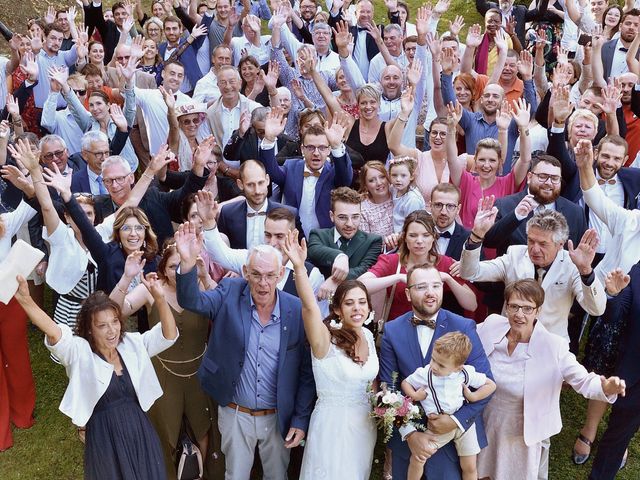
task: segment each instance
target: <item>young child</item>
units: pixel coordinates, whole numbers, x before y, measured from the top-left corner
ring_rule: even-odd
[[[416,210],[421,210],[426,208],[423,196],[415,185],[415,173],[417,166],[417,161],[411,157],[399,157],[389,161],[389,172],[393,189],[393,228],[395,233],[400,233],[407,215]]]
[[[437,339],[434,344],[431,360],[428,366],[419,368],[401,383],[402,391],[414,401],[420,401],[426,414],[454,414],[462,405],[465,398],[470,402],[475,402],[486,398],[496,390],[496,384],[484,374],[477,372],[473,366],[464,365],[472,349],[471,341],[465,334],[458,332],[450,332]],[[477,480],[476,457],[480,450],[474,424],[466,432],[458,428],[448,433],[436,435],[436,441],[432,442],[438,449],[453,440],[460,459],[463,480]],[[424,470],[424,462],[420,462],[415,456],[411,456],[407,478],[409,480],[421,480]],[[469,387],[478,388],[474,393],[470,391]]]

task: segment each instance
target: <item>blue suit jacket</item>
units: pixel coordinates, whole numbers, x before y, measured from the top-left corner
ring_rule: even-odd
[[[226,205],[222,207],[217,223],[219,231],[225,234],[229,239],[230,247],[236,249],[247,249],[246,241],[247,221],[247,205],[246,201],[238,201]],[[282,207],[292,211],[296,217],[296,227],[300,233],[304,236],[297,213],[297,209],[293,207],[267,200],[267,212],[277,208]]]
[[[88,174],[88,166],[83,166],[85,167],[73,173],[71,187],[71,191],[74,193],[91,193],[90,182]]]
[[[418,368],[429,364],[435,340],[447,333],[457,331],[464,333],[470,338],[473,347],[468,359],[465,363],[474,366],[477,371],[484,373],[493,378],[488,360],[476,331],[475,322],[440,308],[436,322],[435,332],[426,356],[422,356],[416,329],[411,322],[413,312],[409,312],[386,324],[380,351],[380,370],[379,377],[381,381],[391,384],[392,372],[398,373],[398,384]],[[426,464],[425,472],[429,480],[452,480],[461,478],[458,456],[452,441],[436,453]],[[478,402],[466,403],[453,415],[466,430],[475,422],[479,445],[483,447],[487,445],[481,414],[484,407],[491,397]],[[406,442],[402,441],[399,434],[395,432],[389,444],[393,451],[394,461],[393,478],[399,480],[406,479],[410,451]]]
[[[272,181],[278,185],[283,193],[283,202],[299,210],[301,201],[304,177],[304,169],[305,163],[304,159],[287,159],[283,166],[278,165],[273,148],[265,150],[259,149],[258,160],[263,163]],[[350,186],[353,178],[353,171],[350,156],[346,153],[342,157],[334,158],[333,165],[327,160],[316,185],[315,194],[316,215],[321,229],[334,226],[329,216],[330,206],[330,194],[333,189],[342,186]]]
[[[177,60],[184,66],[186,76],[191,84],[192,89],[194,88],[198,80],[202,78],[203,75],[197,61],[197,52],[201,47],[207,35],[199,36],[189,47],[187,47]],[[166,41],[158,44],[158,52],[161,58],[164,59],[168,44]],[[203,14],[201,24],[209,28],[213,18]],[[180,39],[178,48],[184,44],[187,41],[188,33]]]
[[[223,279],[215,289],[201,292],[197,285],[197,273],[195,268],[188,273],[178,274],[176,280],[178,302],[181,307],[209,317],[213,322],[206,352],[198,372],[202,387],[222,407],[232,402],[245,358],[245,350],[249,340],[250,326],[252,321],[250,291],[248,283],[243,279]],[[311,366],[311,355],[305,335],[301,312],[301,304],[298,298],[282,291],[278,292],[281,314],[280,349],[277,379],[277,412],[280,431],[284,438],[291,427],[299,428],[307,432],[310,416],[315,402],[315,387]]]

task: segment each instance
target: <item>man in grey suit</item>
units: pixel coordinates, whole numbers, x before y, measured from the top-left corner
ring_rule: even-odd
[[[603,68],[604,81],[608,83],[609,77],[617,78],[624,73],[629,71],[626,60],[626,54],[629,48],[640,28],[640,10],[635,8],[628,11],[622,15],[620,26],[620,38],[611,40],[603,44],[601,48],[601,56]],[[594,44],[594,50],[597,50],[597,45]],[[594,58],[598,52],[594,51]],[[638,53],[635,57],[638,58]]]

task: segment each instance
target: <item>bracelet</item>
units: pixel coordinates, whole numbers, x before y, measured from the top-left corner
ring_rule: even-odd
[[[408,118],[406,119],[400,118],[398,115],[397,120],[398,120],[404,123],[407,123],[408,122]]]
[[[142,176],[152,181],[156,178],[154,176],[150,176],[144,172],[143,172],[141,176]]]
[[[35,186],[35,185],[40,183],[44,183],[44,181],[42,180],[34,180],[36,181],[32,181],[32,185]]]
[[[475,232],[471,231],[470,233],[470,237],[472,236],[476,238],[479,241],[473,241],[475,240],[471,239],[473,243],[482,243],[482,242],[484,239],[484,237],[480,237],[479,235],[475,234]]]
[[[119,292],[126,296],[127,294],[127,292],[120,288],[120,287],[117,283],[116,287]]]

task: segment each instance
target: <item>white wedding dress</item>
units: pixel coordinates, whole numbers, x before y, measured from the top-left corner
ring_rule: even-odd
[[[352,361],[341,349],[332,344],[325,358],[317,359],[312,354],[312,364],[318,398],[310,421],[300,480],[369,480],[376,437],[376,427],[374,421],[369,415],[371,410],[367,389],[369,383],[377,377],[379,365],[372,334],[369,330],[363,329],[369,348],[369,358],[363,366]]]

